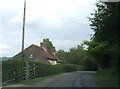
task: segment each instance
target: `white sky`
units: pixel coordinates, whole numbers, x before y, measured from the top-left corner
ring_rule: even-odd
[[[85,40],[89,40],[90,38],[90,34],[93,34],[92,30],[90,28],[88,18],[95,8],[95,3],[99,1],[97,0],[27,0],[26,15],[26,24],[25,43],[25,48],[32,44],[40,45],[38,44],[45,38],[49,38],[53,43],[57,50],[62,49],[68,51],[70,48],[75,47],[76,47],[76,45],[80,44]],[[22,25],[23,12],[23,8],[24,0],[0,0],[0,48],[0,56],[13,56],[17,53],[21,51]]]

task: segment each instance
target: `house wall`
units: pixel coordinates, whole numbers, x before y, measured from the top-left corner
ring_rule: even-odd
[[[52,65],[56,65],[57,63],[57,61],[55,60],[48,60]]]

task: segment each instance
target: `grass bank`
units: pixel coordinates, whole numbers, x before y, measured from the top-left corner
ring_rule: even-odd
[[[118,78],[118,74],[114,72],[110,69],[107,69],[100,72],[96,72],[98,73],[94,74],[95,79],[104,87],[118,87],[119,83]]]

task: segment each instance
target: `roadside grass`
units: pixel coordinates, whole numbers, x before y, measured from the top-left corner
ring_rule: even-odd
[[[40,77],[29,80],[27,80],[19,82],[15,82],[2,85],[2,86],[6,86],[7,87],[8,86],[21,85],[33,84],[48,78],[53,77],[60,74],[64,74],[63,73],[59,73],[59,74],[50,75],[48,76]]]
[[[94,74],[95,79],[104,87],[118,87],[119,86],[118,81],[119,83],[118,78],[118,74],[117,73],[113,73],[110,69],[107,69],[100,72],[96,72],[98,73]]]

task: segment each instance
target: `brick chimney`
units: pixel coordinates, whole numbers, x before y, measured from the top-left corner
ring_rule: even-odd
[[[47,43],[46,42],[42,42],[41,44],[40,42],[41,47],[45,48],[46,50],[47,48]]]

